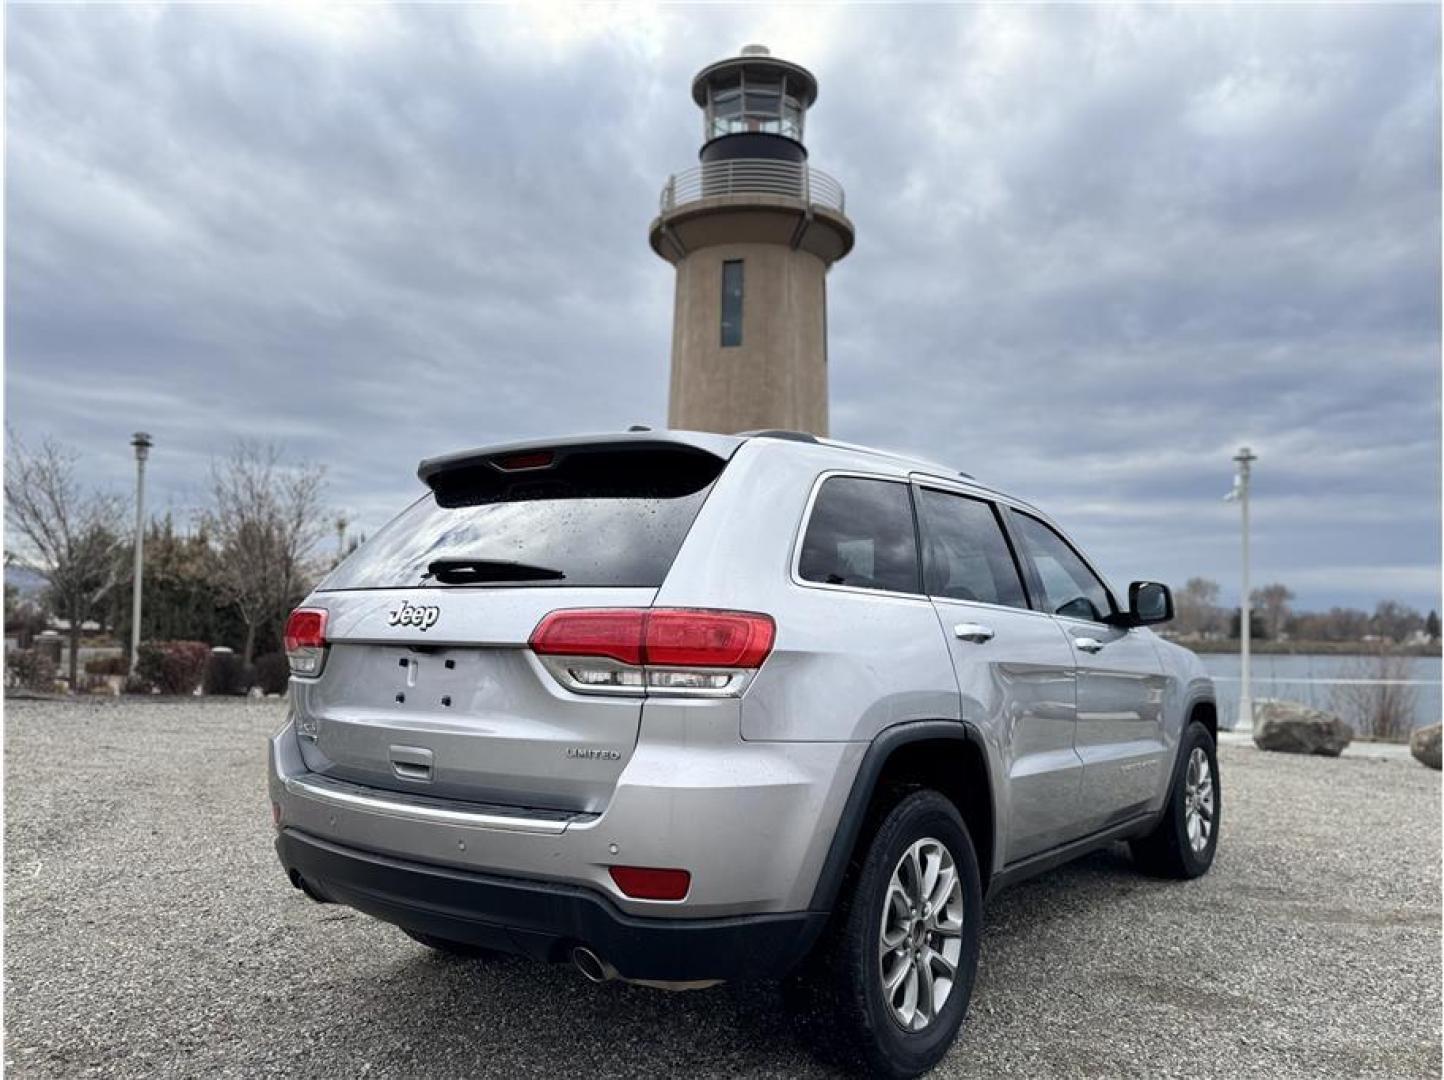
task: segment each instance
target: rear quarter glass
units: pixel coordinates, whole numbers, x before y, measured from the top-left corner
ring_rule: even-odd
[[[588,451],[559,454],[551,467],[508,473],[485,464],[471,465],[431,478],[433,491],[410,506],[336,568],[319,586],[319,591],[439,586],[427,567],[439,560],[476,560],[524,564],[558,572],[559,576],[544,580],[485,582],[491,585],[660,587],[704,500],[726,464],[721,458],[689,448],[660,450]]]

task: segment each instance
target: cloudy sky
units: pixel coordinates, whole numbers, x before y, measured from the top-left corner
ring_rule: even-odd
[[[415,461],[433,453],[515,437],[664,423],[673,273],[645,243],[665,176],[694,163],[701,122],[687,92],[694,70],[755,40],[815,71],[822,91],[807,125],[812,162],[844,183],[858,246],[829,276],[833,434],[844,439],[918,451],[1037,501],[1066,524],[1115,578],[1212,576],[1236,595],[1237,508],[1223,502],[1240,442],[1257,448],[1255,580],[1284,580],[1309,608],[1395,597],[1425,609],[1438,604],[1440,548],[1440,16],[1437,6],[573,9],[10,6],[6,9],[6,420],[27,441],[51,435],[74,447],[97,482],[124,488],[133,474],[127,437],[139,427],[154,434],[152,502],[185,517],[203,499],[208,461],[241,436],[262,435],[328,467],[334,501],[370,531],[416,494]]]

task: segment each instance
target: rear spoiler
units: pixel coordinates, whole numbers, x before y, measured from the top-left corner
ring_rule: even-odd
[[[447,477],[458,481],[463,474],[475,478],[490,475],[497,480],[525,473],[545,474],[575,456],[596,454],[695,453],[725,463],[745,440],[741,437],[694,432],[647,432],[573,436],[548,440],[532,440],[495,445],[426,459],[418,465],[418,478],[435,492]]]

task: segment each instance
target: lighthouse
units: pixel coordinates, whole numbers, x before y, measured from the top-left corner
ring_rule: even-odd
[[[828,434],[827,270],[851,250],[855,237],[840,183],[810,165],[803,135],[807,113],[818,97],[817,79],[802,66],[772,56],[766,46],[748,45],[738,55],[703,67],[692,82],[692,97],[704,116],[699,165],[668,178],[648,234],[653,251],[673,265],[676,273],[668,427],[718,432],[784,429]]]

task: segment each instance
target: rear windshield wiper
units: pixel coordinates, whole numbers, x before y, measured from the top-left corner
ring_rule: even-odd
[[[548,581],[565,579],[565,573],[556,569],[514,561],[473,558],[436,559],[430,563],[422,580],[433,578],[440,583],[461,585],[488,582],[521,581]]]

